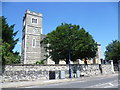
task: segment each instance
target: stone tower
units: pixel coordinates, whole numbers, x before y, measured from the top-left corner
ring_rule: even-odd
[[[32,12],[28,10],[27,10],[24,17],[23,18],[23,23],[22,38],[22,55],[21,53],[22,57],[21,62],[23,64],[33,64],[37,61],[41,60],[41,48],[40,44],[41,38],[42,33],[41,35],[42,29],[42,14],[40,13]]]

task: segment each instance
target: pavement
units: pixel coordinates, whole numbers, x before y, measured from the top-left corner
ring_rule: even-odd
[[[26,88],[118,88],[118,76],[111,76],[107,77],[103,77],[95,78],[84,80],[75,81],[69,82],[64,82],[55,84],[41,85],[35,86],[23,87]]]
[[[105,75],[94,76],[88,77],[82,77],[69,79],[68,77],[68,79],[64,79],[50,80],[44,80],[40,81],[42,80],[38,81],[39,80],[35,81],[27,81],[13,82],[7,82],[1,83],[1,85],[0,86],[3,86],[1,87],[0,88],[22,88],[30,86],[44,85],[55,84],[65,82],[79,81],[86,80],[91,80],[97,78],[107,77],[116,76],[119,74],[117,73],[113,73],[115,74]]]

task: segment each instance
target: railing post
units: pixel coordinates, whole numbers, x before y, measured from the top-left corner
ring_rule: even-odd
[[[112,73],[115,73],[114,70],[113,60],[110,60],[111,68]]]

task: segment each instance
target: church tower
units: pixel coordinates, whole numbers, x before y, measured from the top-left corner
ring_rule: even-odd
[[[28,10],[27,10],[24,17],[23,18],[23,23],[22,38],[22,55],[21,53],[22,57],[21,62],[23,64],[32,64],[37,63],[35,62],[41,60],[41,50],[40,43],[41,39],[42,25],[42,14],[40,13],[32,12]]]

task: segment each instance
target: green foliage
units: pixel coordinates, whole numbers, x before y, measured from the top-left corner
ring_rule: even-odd
[[[9,44],[10,44],[9,50],[11,53],[17,43],[19,39],[14,39],[18,31],[16,32],[14,32],[14,26],[16,25],[11,25],[10,27],[6,21],[6,17],[5,19],[2,15],[1,19],[2,17],[2,38],[3,42],[5,42]]]
[[[87,32],[86,32],[84,28],[81,28],[81,30],[79,25],[65,24],[62,23],[61,25],[56,28],[56,30],[52,31],[53,32],[47,34],[46,38],[44,38],[43,42],[44,42],[46,50],[48,51],[49,49],[49,54],[53,60],[59,62],[59,60],[64,59],[68,62],[68,50],[70,50],[70,52],[71,60],[74,61],[77,59],[90,58],[92,58],[96,56],[97,46],[97,45],[91,35]]]
[[[117,63],[118,60],[120,60],[120,41],[114,40],[115,41],[111,41],[113,42],[109,44],[106,48],[105,55],[105,59],[108,60],[113,60],[115,64],[116,63]]]
[[[44,64],[44,60],[39,60],[41,61],[36,61],[36,64]]]
[[[2,62],[3,65],[8,64],[16,64],[20,63],[20,57],[18,52],[14,52],[12,51],[14,48],[18,41],[18,39],[14,39],[17,33],[18,32],[14,32],[14,26],[16,25],[13,25],[9,26],[6,21],[6,17],[5,19],[3,16],[1,18],[0,16],[0,20],[2,20],[2,31],[1,29],[2,33],[2,39],[1,37],[0,42],[2,42],[2,44],[0,44],[0,50],[3,52],[0,52],[1,57],[2,55],[2,60],[0,62]]]

